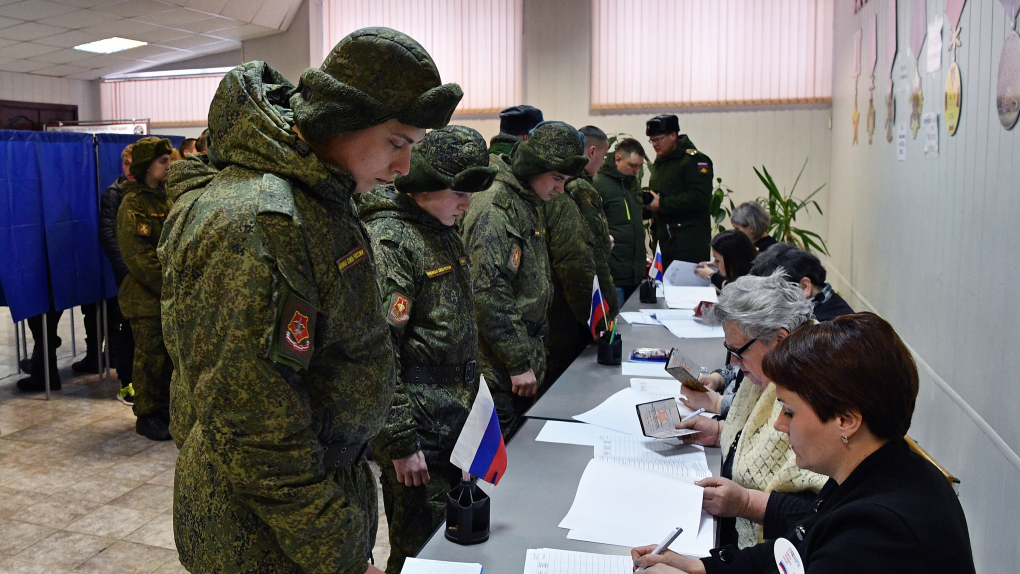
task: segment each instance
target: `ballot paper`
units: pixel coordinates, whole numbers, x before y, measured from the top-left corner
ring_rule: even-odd
[[[460,563],[429,560],[413,558],[406,558],[400,574],[481,574],[483,568],[481,564],[473,563]]]
[[[651,316],[642,312],[619,312],[618,316],[631,325],[662,325],[658,320]]]
[[[629,376],[652,377],[670,377],[669,373],[664,370],[664,363],[657,361],[623,361],[621,364],[622,375]]]
[[[694,321],[693,319],[682,319],[680,320],[661,320],[661,324],[664,326],[675,336],[682,339],[705,338],[724,338],[725,334],[722,326],[707,326]]]
[[[544,548],[542,549],[528,549],[526,556],[524,574],[631,574],[633,570],[633,562],[629,555],[606,555]]]
[[[595,458],[616,464],[663,473],[692,482],[712,476],[703,447],[691,445],[678,444],[674,442],[621,435],[603,435],[594,447]]]
[[[694,310],[693,309],[640,309],[639,312],[657,321],[687,319],[693,319],[694,315]]]
[[[715,547],[714,541],[715,537],[715,524],[712,516],[703,510],[697,536],[693,541],[683,535],[670,545],[669,549],[680,554],[696,558],[703,558],[710,555],[710,550]],[[616,544],[615,539],[605,533],[593,531],[586,529],[573,529],[568,532],[567,539],[607,544]],[[633,547],[657,543],[649,540],[629,545]]]
[[[599,426],[579,422],[555,421],[546,421],[535,440],[539,442],[592,446],[599,444],[603,438],[616,437],[622,437],[633,438]]]
[[[655,395],[682,398],[687,398],[683,393],[683,386],[678,380],[641,378],[630,378],[631,388],[643,393]]]
[[[569,529],[568,538],[631,547],[656,543],[678,525],[684,530],[671,547],[696,546],[701,520],[703,489],[685,480],[657,472],[621,465],[594,458],[587,466],[580,480],[572,506],[558,527]]]
[[[709,279],[704,279],[696,274],[695,269],[700,265],[684,261],[676,260],[669,265],[664,274],[663,281],[664,287],[687,286],[702,287],[706,287],[711,284]]]
[[[718,302],[718,298],[714,287],[695,287],[686,286],[682,287],[664,287],[664,294],[667,306],[670,308],[687,309],[694,309],[701,301],[708,301],[714,303]]]
[[[621,433],[636,436],[643,436],[641,425],[636,413],[636,405],[661,399],[661,396],[647,394],[627,387],[611,396],[598,406],[586,412],[572,417],[573,419]],[[689,410],[684,416],[693,412]]]

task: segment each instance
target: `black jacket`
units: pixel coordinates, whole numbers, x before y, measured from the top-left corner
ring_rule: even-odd
[[[813,311],[815,318],[819,321],[830,321],[842,315],[851,314],[855,312],[844,299],[832,289],[830,284],[826,283],[823,287],[823,290],[811,299],[814,306]]]
[[[609,261],[609,269],[616,287],[636,288],[646,276],[646,249],[645,232],[642,216],[642,203],[640,199],[640,186],[635,177],[625,176],[616,168],[613,154],[609,154],[593,181],[594,187],[600,194],[610,233],[614,240],[614,246],[611,251]]]
[[[830,479],[818,494],[813,511],[783,536],[796,546],[809,574],[925,574],[935,572],[951,572],[955,574],[973,574],[975,570],[965,515],[957,497],[948,481],[933,465],[912,451],[902,438],[889,442],[862,462],[841,485]],[[773,551],[774,541],[768,541],[740,551],[732,547],[713,550],[711,557],[702,560],[708,574],[737,573],[778,573]]]
[[[101,197],[100,206],[99,239],[101,247],[109,260],[112,266],[118,287],[129,272],[118,245],[116,235],[117,215],[123,196],[122,184],[128,180],[122,174],[115,182],[108,187]]]

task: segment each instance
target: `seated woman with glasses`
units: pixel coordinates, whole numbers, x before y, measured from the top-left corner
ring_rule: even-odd
[[[684,438],[684,442],[721,447],[724,455],[721,477],[711,477],[697,483],[705,487],[704,510],[723,519],[720,523],[720,539],[724,544],[735,543],[744,548],[785,532],[789,520],[797,518],[809,510],[815,494],[825,482],[825,477],[797,468],[786,437],[772,427],[782,411],[775,400],[775,388],[761,370],[761,361],[765,354],[792,333],[810,323],[812,318],[812,305],[780,271],[768,277],[744,276],[729,284],[722,291],[718,303],[704,313],[704,323],[722,326],[726,335],[724,345],[731,354],[731,361],[743,371],[744,380],[737,390],[725,422],[698,416],[682,424],[682,428],[693,428],[702,432]]]
[[[654,545],[632,550],[633,557],[652,574],[764,573],[769,572],[916,574],[935,572],[973,574],[975,570],[965,515],[952,486],[935,466],[911,450],[904,438],[910,425],[918,390],[918,372],[908,349],[889,324],[875,314],[859,313],[804,327],[779,342],[762,360],[763,373],[774,382],[780,415],[774,427],[786,435],[798,466],[830,477],[813,503],[811,512],[774,539],[739,551],[731,546],[714,549],[710,557],[696,561],[670,552],[657,556],[650,555]],[[794,553],[803,567],[790,569]]]

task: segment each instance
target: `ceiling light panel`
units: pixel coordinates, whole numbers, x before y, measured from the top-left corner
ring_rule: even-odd
[[[79,45],[73,49],[101,54],[110,54],[145,45],[148,43],[117,37],[106,38],[106,39]]]

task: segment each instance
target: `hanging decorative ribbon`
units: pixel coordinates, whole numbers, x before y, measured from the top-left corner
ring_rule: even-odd
[[[858,79],[861,73],[861,54],[862,32],[859,28],[854,35],[854,65],[853,76],[855,84],[854,111],[852,115],[853,125],[853,145],[858,145],[858,130],[860,115],[857,104],[858,94]]]
[[[919,57],[927,32],[926,9],[926,0],[913,0],[911,27],[911,46],[912,56],[915,60],[915,65],[911,96],[911,110],[910,127],[915,140],[921,124],[921,113],[923,105],[923,98],[919,68]]]
[[[869,107],[867,119],[868,141],[870,146],[873,142],[873,135],[875,128],[875,112],[874,101],[875,79],[875,70],[877,62],[877,14],[873,14],[871,21],[871,27],[867,42],[868,52],[869,88]]]
[[[952,36],[947,49],[951,54],[951,64],[947,73],[944,110],[947,129],[949,136],[955,135],[958,126],[961,113],[962,97],[962,77],[957,61],[957,55],[956,50],[962,46],[959,23],[966,0],[946,0],[946,10],[950,25]]]
[[[893,142],[893,129],[895,121],[895,106],[893,72],[897,51],[897,0],[888,0],[886,7],[886,58],[887,72],[890,81],[886,99],[886,110],[887,114],[885,124],[887,131],[886,139],[889,144]]]
[[[999,0],[1006,12],[1007,20],[1013,29],[1007,33],[999,63],[996,102],[1000,122],[1005,129],[1010,130],[1014,127],[1020,114],[1020,38],[1016,30],[1016,22],[1017,14],[1020,9],[1020,0]]]

